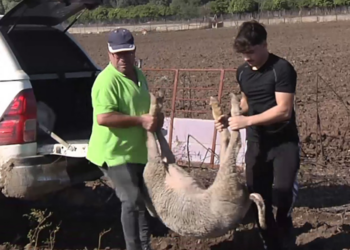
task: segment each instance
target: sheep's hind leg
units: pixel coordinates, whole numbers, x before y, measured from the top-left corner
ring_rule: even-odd
[[[148,164],[154,164],[155,160],[156,162],[158,157],[159,160],[161,158],[159,150],[155,137],[154,133],[147,131],[147,138],[148,160]],[[151,216],[153,217],[157,217],[157,214],[147,190],[147,188],[145,184],[145,182],[143,182],[143,189],[142,196],[145,203],[146,208]],[[150,106],[149,114],[155,116],[157,115],[160,108],[161,108],[160,101],[162,101],[158,99],[151,93],[150,94],[151,103]]]
[[[224,160],[222,160],[226,163],[227,161],[231,162],[228,164],[235,166],[236,164],[236,157],[241,144],[240,139],[240,134],[238,130],[232,130],[230,138],[229,144],[225,153]],[[239,105],[239,101],[236,95],[232,93],[230,94],[231,98],[231,117],[240,115]]]
[[[148,158],[148,162],[153,161],[158,157],[160,157],[160,154],[158,146],[156,141],[155,136],[153,132],[147,131],[147,140]],[[149,114],[153,116],[155,116],[157,115],[160,108],[160,106],[157,99],[156,98],[151,92],[150,94],[150,101],[151,99]]]
[[[222,129],[224,130],[218,133],[220,133],[220,164],[222,163],[226,154],[227,149],[230,139],[230,133],[227,128],[226,129]],[[221,107],[217,98],[211,96],[210,99],[209,105],[210,105],[212,109],[212,113],[214,120],[218,120],[219,118],[223,113]]]
[[[166,162],[170,164],[175,163],[175,157],[172,152],[164,136],[161,131],[161,128],[157,128],[156,135],[159,143],[161,154],[163,160],[165,157]],[[158,115],[161,112],[163,107],[164,95],[162,91],[158,91],[156,99],[152,101],[156,104],[151,111],[152,113],[150,114],[154,115]]]

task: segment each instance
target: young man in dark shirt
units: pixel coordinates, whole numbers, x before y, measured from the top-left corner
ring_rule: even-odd
[[[293,227],[291,213],[298,189],[297,174],[300,163],[300,157],[299,138],[294,109],[294,97],[296,88],[297,74],[292,65],[286,60],[268,51],[267,46],[267,33],[263,25],[255,21],[249,21],[242,24],[234,42],[234,49],[244,57],[245,63],[239,66],[236,77],[242,92],[241,106],[243,115],[230,117],[224,116],[214,123],[219,131],[224,127],[229,126],[232,130],[247,129],[247,149],[245,157],[247,186],[250,192],[256,192],[262,195],[266,204],[266,215],[267,229],[263,230],[258,226],[266,249],[287,249],[291,239],[295,240],[293,233]],[[277,207],[276,219],[272,211],[272,205]],[[253,205],[256,216],[257,212]]]

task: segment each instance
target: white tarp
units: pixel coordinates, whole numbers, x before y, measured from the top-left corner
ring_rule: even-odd
[[[212,120],[181,118],[174,118],[172,142],[172,150],[177,160],[195,162],[210,163],[212,142],[214,134],[214,121]],[[246,149],[246,141],[245,129],[240,131],[242,144],[237,160],[237,165],[244,162],[244,156]],[[214,164],[219,164],[220,140],[219,133],[217,132],[215,151]],[[163,131],[168,142],[169,142],[169,134],[170,118],[166,117],[164,122]]]

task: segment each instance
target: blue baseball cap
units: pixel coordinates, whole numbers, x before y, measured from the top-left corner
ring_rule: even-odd
[[[124,28],[117,28],[109,33],[108,38],[108,46],[109,52],[114,53],[126,51],[131,51],[135,50],[136,47],[134,43],[134,38],[131,32],[128,30]]]

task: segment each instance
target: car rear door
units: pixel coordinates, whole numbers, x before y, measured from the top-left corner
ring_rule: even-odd
[[[36,25],[55,26],[65,21],[80,11],[87,9],[93,9],[98,7],[104,1],[100,0],[24,0],[19,3],[7,13],[0,19],[0,27],[6,27],[14,25]]]

